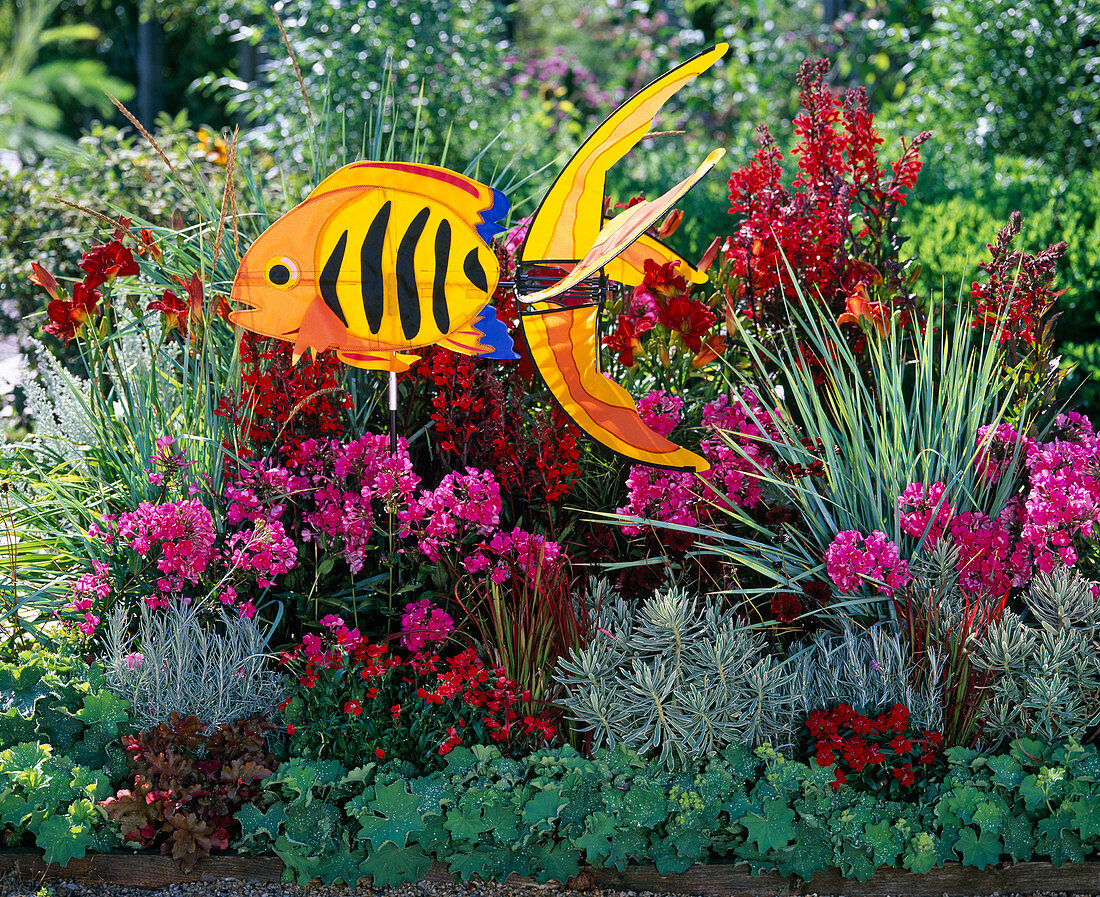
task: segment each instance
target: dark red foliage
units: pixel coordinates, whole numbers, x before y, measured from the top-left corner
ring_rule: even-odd
[[[903,148],[902,157],[891,164],[892,176],[879,160],[880,137],[862,88],[837,95],[826,85],[827,60],[805,61],[798,74],[803,110],[793,122],[799,141],[792,151],[798,158],[798,173],[789,190],[782,182],[782,154],[766,126],[759,127],[760,146],[749,165],[733,172],[729,180],[730,212],[743,217],[740,228],[722,247],[729,279],[725,290],[733,308],[771,331],[789,326],[785,303],[793,300],[795,282],[811,300],[820,297],[839,315],[853,294],[893,306],[911,301],[898,253],[902,242],[892,230],[897,208],[904,204],[920,170],[919,147],[930,135],[924,132]]]
[[[1001,327],[1000,338],[1001,343],[1019,340],[1030,346],[1037,342],[1042,321],[1049,311],[1057,295],[1052,289],[1057,263],[1066,250],[1066,243],[1062,242],[1049,246],[1037,254],[1027,253],[1012,247],[1022,228],[1022,216],[1014,211],[1005,227],[998,231],[995,243],[986,244],[992,259],[979,265],[988,278],[985,283],[973,281],[971,295],[973,301],[973,324],[994,331]]]
[[[271,775],[276,764],[265,748],[265,734],[272,726],[258,718],[220,726],[212,735],[203,735],[203,726],[194,716],[183,719],[173,712],[170,724],[123,739],[132,776],[132,785],[100,803],[110,819],[120,826],[124,840],[146,847],[158,847],[163,854],[171,853],[185,872],[216,850],[225,850],[241,828],[233,815],[262,794],[262,781]]]
[[[230,419],[238,429],[248,449],[264,452],[272,448],[281,457],[291,457],[306,439],[338,437],[344,432],[346,421],[345,410],[351,406],[351,400],[337,380],[340,363],[333,352],[320,353],[316,358],[306,355],[297,366],[292,364],[290,344],[267,339],[246,332],[242,335],[240,351],[241,375],[241,394],[235,404],[231,395],[223,397],[217,413]]]

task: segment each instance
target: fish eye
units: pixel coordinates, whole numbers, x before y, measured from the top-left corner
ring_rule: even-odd
[[[289,289],[298,283],[300,276],[300,272],[294,261],[286,257],[277,257],[269,260],[266,270],[266,277],[269,283],[279,289]]]

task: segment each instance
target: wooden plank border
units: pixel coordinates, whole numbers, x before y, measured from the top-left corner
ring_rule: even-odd
[[[791,897],[808,894],[842,894],[846,897],[877,897],[886,893],[898,897],[941,897],[945,894],[986,895],[1043,891],[1077,894],[1100,894],[1100,862],[1055,867],[1042,861],[978,870],[952,863],[923,875],[896,869],[882,869],[867,883],[843,878],[836,869],[817,873],[809,884],[771,872],[753,877],[743,864],[719,863],[695,866],[682,874],[661,875],[653,866],[630,867],[623,872],[613,869],[589,869],[568,884],[579,891],[595,887],[715,897]],[[174,884],[231,879],[272,883],[280,882],[284,866],[275,856],[219,855],[199,862],[193,871],[185,874],[174,859],[151,852],[113,852],[74,859],[64,868],[44,862],[40,852],[0,850],[0,875],[36,882],[70,880],[86,884],[110,884],[138,888],[156,888]],[[455,880],[443,864],[435,863],[425,879],[446,884]],[[507,882],[513,886],[536,885],[532,880],[513,876]]]

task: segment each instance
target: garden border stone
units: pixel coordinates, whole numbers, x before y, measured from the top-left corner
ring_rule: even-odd
[[[1077,865],[1067,864],[1057,868],[1047,862],[1031,862],[979,870],[953,863],[921,875],[898,869],[882,869],[866,882],[843,878],[837,870],[817,873],[808,884],[770,872],[753,877],[743,864],[718,863],[694,866],[685,873],[662,875],[652,866],[634,866],[622,871],[614,869],[587,869],[567,884],[580,891],[596,887],[637,891],[729,897],[748,895],[755,897],[778,897],[808,894],[843,894],[847,897],[878,897],[884,893],[902,897],[942,897],[947,894],[987,895],[1044,891],[1078,894],[1100,894],[1100,860]],[[222,855],[201,860],[191,873],[183,873],[175,859],[149,851],[92,854],[73,860],[64,868],[43,861],[41,852],[0,850],[0,874],[38,881],[71,880],[86,884],[110,884],[140,888],[155,888],[175,884],[229,879],[273,883],[282,881],[283,865],[274,855],[250,856]],[[448,883],[456,881],[443,864],[436,862],[423,880]],[[513,875],[506,882],[512,886],[536,885],[533,880]]]

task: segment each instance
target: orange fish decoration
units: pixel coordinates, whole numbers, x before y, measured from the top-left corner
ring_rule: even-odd
[[[517,358],[511,338],[489,303],[501,277],[498,262],[488,241],[501,227],[509,206],[504,194],[454,171],[426,165],[397,162],[359,162],[342,167],[319,184],[306,199],[263,232],[242,258],[232,290],[232,322],[252,331],[292,343],[295,362],[306,351],[335,349],[341,361],[366,369],[404,371],[418,358],[415,351],[435,344],[473,357]],[[662,76],[624,103],[589,137],[559,175],[535,213],[517,259],[516,287],[523,331],[536,366],[556,400],[579,427],[603,445],[631,459],[673,468],[706,470],[709,462],[652,431],[640,418],[631,395],[600,372],[598,319],[609,279],[635,286],[641,283],[646,259],[679,263],[679,271],[695,283],[706,282],[703,274],[645,232],[718,162],[725,150],[714,150],[693,174],[655,200],[637,204],[605,224],[602,218],[605,174],[647,133],[657,112],[676,92],[716,62],[728,48],[723,43]]]

